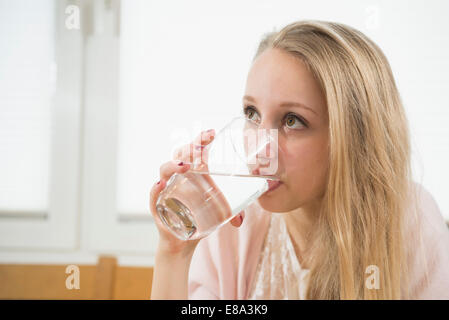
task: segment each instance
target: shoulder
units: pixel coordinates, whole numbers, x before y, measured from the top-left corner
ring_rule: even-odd
[[[417,235],[418,233],[424,237],[424,240],[446,244],[449,239],[449,229],[437,203],[431,193],[421,184],[414,182],[413,181],[409,201],[407,215],[405,216],[406,224],[409,229],[409,231]]]
[[[189,282],[188,287],[189,295],[189,299],[240,299],[244,297],[248,286],[248,282],[256,265],[265,234],[269,223],[270,214],[261,208],[256,201],[245,210],[245,217],[241,226],[237,228],[228,223],[223,226],[205,238],[201,239],[193,255],[189,272]]]
[[[407,253],[409,261],[410,273],[410,293],[412,299],[449,299],[449,229],[434,198],[429,191],[420,184],[414,182],[412,185],[409,204],[409,209],[405,217],[406,237],[408,245],[408,249]]]

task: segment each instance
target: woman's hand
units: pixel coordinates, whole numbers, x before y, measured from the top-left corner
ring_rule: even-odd
[[[197,158],[200,157],[202,164],[207,157],[203,151],[204,147],[213,141],[215,133],[213,129],[201,133],[193,143],[183,146],[176,151],[174,157],[177,160],[172,160],[165,163],[160,167],[160,181],[153,186],[150,193],[150,210],[156,223],[160,237],[158,249],[170,254],[189,253],[193,252],[200,239],[190,240],[184,241],[179,239],[170,232],[161,221],[157,213],[156,204],[159,194],[165,187],[167,182],[174,173],[184,173],[191,169]],[[238,227],[242,224],[244,213],[243,211],[230,221],[233,226]]]

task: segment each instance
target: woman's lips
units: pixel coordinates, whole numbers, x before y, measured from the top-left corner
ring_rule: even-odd
[[[280,180],[277,180],[267,179],[268,187],[267,191],[265,193],[271,192],[272,191],[278,188],[282,183]],[[250,172],[254,175],[261,175],[261,173],[259,169],[258,168],[251,171],[253,172]]]
[[[269,187],[267,191],[265,193],[271,192],[272,191],[278,188],[282,183],[281,181],[277,180],[271,180],[267,179],[267,182]]]

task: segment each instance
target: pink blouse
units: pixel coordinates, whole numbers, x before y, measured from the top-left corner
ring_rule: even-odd
[[[244,222],[238,229],[229,224],[227,224],[200,241],[193,255],[190,267],[188,289],[189,299],[304,299],[308,278],[308,269],[302,269],[298,261],[281,214],[267,212],[256,202],[246,209]],[[412,299],[449,299],[449,231],[436,203],[430,194],[420,184],[413,184],[419,189],[419,222],[409,218],[410,249],[408,255],[411,272],[411,290],[410,295]],[[418,226],[422,227],[422,250],[418,250],[419,245]],[[424,271],[426,267],[429,272],[427,278]]]
[[[271,213],[270,225],[264,243],[262,252],[257,267],[255,277],[252,283],[248,299],[259,299],[282,300],[305,299],[305,292],[308,281],[308,274],[310,270],[302,268],[297,257],[282,214],[276,213]]]

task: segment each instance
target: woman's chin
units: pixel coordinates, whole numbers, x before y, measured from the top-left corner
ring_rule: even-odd
[[[265,210],[271,212],[286,212],[291,211],[290,206],[286,205],[289,201],[285,199],[285,194],[283,197],[281,194],[277,195],[273,194],[264,194],[258,198],[258,202],[261,207]]]

